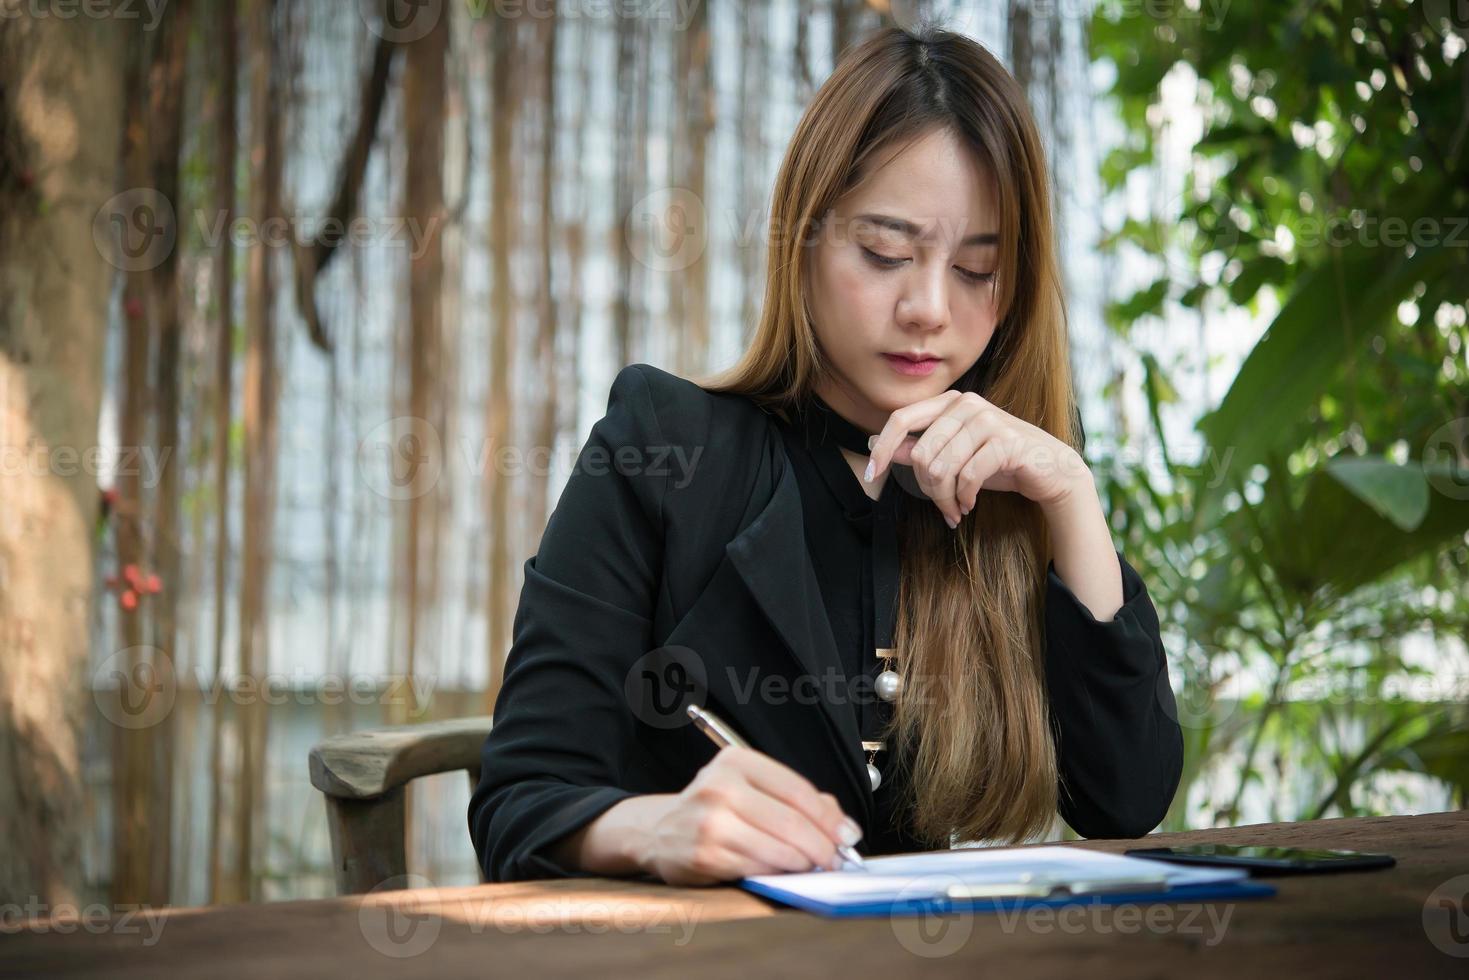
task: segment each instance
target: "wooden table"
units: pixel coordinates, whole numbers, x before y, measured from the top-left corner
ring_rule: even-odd
[[[158,911],[152,920],[123,914],[60,934],[55,920],[19,922],[11,912],[0,936],[0,976],[103,975],[110,977],[309,978],[448,977],[660,976],[674,978],[801,976],[1093,976],[1222,977],[1257,980],[1273,977],[1469,977],[1469,811],[1275,824],[1149,836],[1145,844],[1198,841],[1337,847],[1394,853],[1399,863],[1393,869],[1275,879],[1278,896],[1239,902],[1078,908],[1069,916],[1052,909],[1044,916],[960,913],[947,917],[834,920],[784,908],[732,887],[683,889],[616,879],[582,879],[388,891],[358,897]],[[1085,841],[1069,844],[1117,852],[1137,841]]]

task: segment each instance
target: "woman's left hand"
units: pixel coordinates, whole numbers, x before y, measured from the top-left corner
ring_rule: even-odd
[[[1065,502],[1083,480],[1094,487],[1090,472],[1078,451],[1042,429],[1006,412],[976,393],[951,390],[894,411],[871,447],[867,481],[874,481],[894,462],[911,467],[921,490],[931,498],[952,528],[974,507],[980,489],[1017,492],[1050,510]],[[911,434],[916,430],[925,430],[920,437]]]

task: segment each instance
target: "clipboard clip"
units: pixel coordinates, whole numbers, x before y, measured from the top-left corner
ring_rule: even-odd
[[[950,884],[939,896],[952,900],[1003,898],[1051,898],[1133,891],[1142,889],[1165,890],[1170,886],[1166,873],[1153,873],[1122,878],[1116,877],[1093,879],[1065,879],[1026,872],[1012,880],[969,884]]]

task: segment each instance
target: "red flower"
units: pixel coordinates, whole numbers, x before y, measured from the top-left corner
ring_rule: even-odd
[[[128,563],[123,570],[123,576],[126,581],[135,588],[139,587],[141,582],[140,570],[136,564]]]
[[[125,312],[128,317],[134,319],[141,317],[144,311],[143,305],[141,300],[134,296],[130,296],[125,302]]]
[[[138,596],[130,589],[122,593],[119,600],[120,604],[124,610],[131,611],[135,610],[138,604]]]
[[[161,581],[159,575],[150,573],[147,577],[143,591],[152,594],[158,594],[161,590]]]
[[[118,491],[114,488],[108,488],[102,492],[102,498],[105,503],[110,506],[115,506],[118,500]]]

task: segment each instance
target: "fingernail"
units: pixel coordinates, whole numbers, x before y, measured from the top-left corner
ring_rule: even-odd
[[[945,515],[945,520],[951,530],[957,529],[957,521]]]
[[[870,460],[864,472],[864,482],[871,482],[874,476],[875,470],[875,461]]]
[[[853,846],[862,839],[863,834],[861,828],[850,818],[846,818],[840,825],[838,830],[842,843],[848,846]]]
[[[867,443],[867,447],[870,451],[872,449],[877,439],[877,435],[873,435],[868,438]]]

